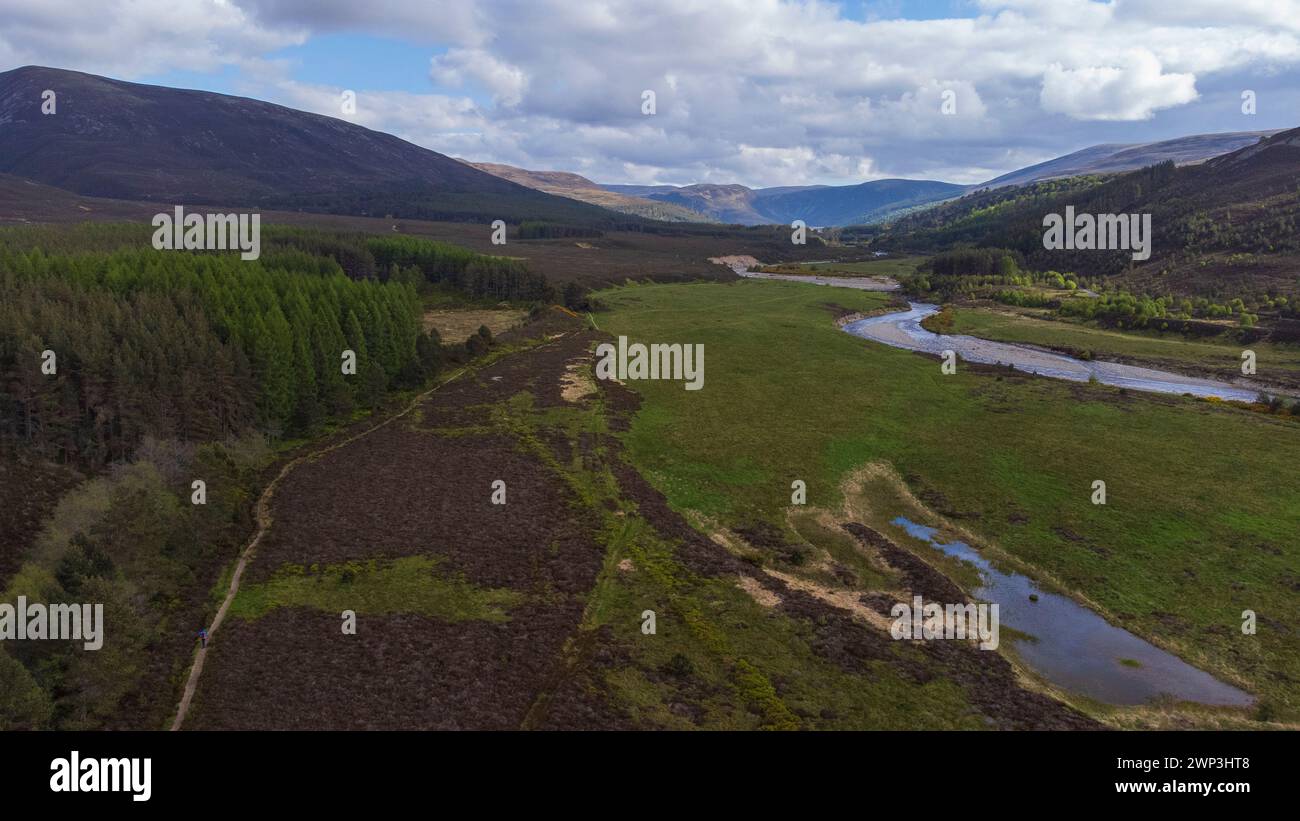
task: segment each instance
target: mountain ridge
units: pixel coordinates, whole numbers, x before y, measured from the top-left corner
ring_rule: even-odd
[[[501,163],[477,162],[456,158],[479,170],[524,186],[559,196],[566,197],[619,212],[647,218],[673,222],[711,222],[706,215],[672,204],[606,190],[589,179],[573,172],[529,170]]]
[[[928,253],[955,247],[995,248],[1015,251],[1030,269],[1077,272],[1089,276],[1118,276],[1134,291],[1189,293],[1215,295],[1222,293],[1297,293],[1296,264],[1300,257],[1300,194],[1294,181],[1300,178],[1300,128],[1278,132],[1229,153],[1195,163],[1177,164],[1173,159],[1102,179],[1086,176],[1045,180],[1026,185],[982,189],[956,201],[904,217],[878,231],[872,244],[886,250]],[[1068,205],[1080,214],[1150,214],[1152,229],[1150,259],[1136,262],[1128,249],[1090,250],[1048,250],[1043,245],[1043,215],[1063,212]]]
[[[1099,144],[1016,170],[971,187],[972,190],[1022,184],[1090,173],[1119,173],[1138,169],[1169,159],[1180,165],[1200,162],[1235,151],[1282,130],[1227,132],[1188,135],[1171,139],[1132,144],[1116,143]]]
[[[814,227],[850,225],[875,216],[884,217],[901,210],[957,196],[966,191],[968,187],[939,181],[890,178],[843,186],[818,185],[800,186],[782,186],[756,189],[736,183],[724,184],[703,183],[683,186],[604,185],[605,190],[674,204],[713,216],[720,221],[748,225],[789,223],[797,218]]]
[[[403,201],[420,201],[424,211],[441,209],[452,217],[518,220],[536,213],[589,222],[627,220],[626,216],[515,184],[394,136],[339,119],[245,97],[127,82],[97,75],[29,65],[0,75],[0,171],[85,196],[139,201],[242,204],[367,213],[401,208]],[[55,114],[42,114],[42,92],[55,91]]]

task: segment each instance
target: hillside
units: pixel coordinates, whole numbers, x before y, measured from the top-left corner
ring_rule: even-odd
[[[636,196],[627,195],[608,190],[580,175],[568,172],[534,171],[496,163],[475,163],[462,160],[473,167],[490,174],[533,189],[595,205],[615,211],[667,222],[693,222],[704,223],[712,221],[708,216],[680,206]]]
[[[146,203],[82,196],[62,189],[7,174],[0,174],[0,224],[90,221],[148,221],[158,210],[158,206]]]
[[[958,197],[974,189],[1025,185],[1039,181],[1088,174],[1111,174],[1134,170],[1169,160],[1181,165],[1197,163],[1246,147],[1275,132],[1262,131],[1195,135],[1151,143],[1097,145],[1005,174],[974,187],[929,180],[884,179],[846,186],[789,186],[754,189],[739,184],[653,185],[603,185],[604,191],[677,205],[723,222],[751,225],[773,223],[786,224],[798,218],[813,226],[871,225]]]
[[[966,187],[938,181],[887,179],[846,186],[792,186],[754,189],[741,185],[700,184],[681,187],[608,185],[603,188],[613,192],[673,204],[709,215],[718,221],[745,225],[786,224],[798,218],[815,227],[847,225],[878,221],[897,211],[960,195]]]
[[[993,188],[1011,185],[1022,185],[1037,181],[1087,174],[1100,174],[1130,171],[1170,160],[1179,165],[1195,163],[1226,154],[1256,143],[1262,138],[1279,132],[1273,131],[1257,131],[1194,135],[1156,142],[1133,144],[1105,144],[1097,145],[1002,175],[977,186]]]
[[[1084,176],[982,192],[901,219],[875,239],[878,247],[930,252],[962,244],[1014,250],[1031,269],[1070,271],[1090,276],[1121,276],[1128,287],[1146,292],[1237,296],[1300,291],[1295,272],[1300,246],[1295,224],[1300,213],[1300,129],[1292,129],[1200,164],[1176,166],[1171,159],[1152,167],[1107,178]],[[1070,205],[1079,213],[1151,213],[1153,234],[1151,259],[1134,263],[1128,251],[1048,251],[1042,244],[1044,214],[1061,212]]]
[[[811,225],[845,225],[878,222],[899,211],[959,196],[966,191],[965,187],[944,182],[920,180],[882,179],[851,186],[834,186],[800,189],[767,189],[759,199],[759,208],[785,223],[799,217]]]
[[[788,229],[761,226],[740,228],[709,223],[647,223],[602,227],[599,237],[523,239],[512,232],[509,254],[558,285],[572,280],[587,286],[622,282],[629,277],[669,281],[685,279],[735,278],[729,268],[708,262],[710,256],[752,255],[771,262],[788,262],[822,258],[826,247],[817,241],[800,247],[790,244]],[[89,197],[10,175],[0,174],[0,224],[106,222],[148,223],[161,208],[158,203]],[[385,236],[408,235],[458,245],[486,254],[500,254],[486,225],[464,222],[307,212],[261,208],[263,226],[284,225]],[[226,205],[190,205],[187,210],[199,213],[223,211]]]
[[[596,223],[620,220],[610,212],[515,184],[399,138],[336,119],[242,97],[130,83],[78,72],[31,66],[0,73],[0,171],[87,196],[160,202],[297,208],[345,213],[391,213],[412,217],[472,220],[540,218]],[[41,94],[47,88],[57,92],[57,113],[41,114]]]

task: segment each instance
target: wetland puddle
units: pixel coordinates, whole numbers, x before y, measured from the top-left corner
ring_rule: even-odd
[[[1023,574],[1002,572],[966,543],[937,541],[937,530],[900,517],[892,521],[914,538],[979,569],[982,586],[970,591],[974,598],[999,605],[1001,623],[1031,637],[1011,639],[1019,659],[1061,688],[1110,704],[1141,705],[1161,695],[1209,705],[1243,707],[1253,703],[1252,696],[1192,666],[1177,657],[1114,625],[1070,598],[1044,590]]]

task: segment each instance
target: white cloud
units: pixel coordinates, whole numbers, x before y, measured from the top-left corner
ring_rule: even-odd
[[[356,31],[430,45],[430,93],[372,92],[360,96],[356,121],[403,136],[439,151],[539,168],[576,169],[601,181],[739,181],[754,185],[859,181],[870,176],[940,176],[960,182],[1098,142],[1135,142],[1166,137],[1170,122],[1204,131],[1282,127],[1284,92],[1300,61],[1300,0],[1109,0],[979,0],[974,19],[851,21],[825,0],[558,0],[455,2],[383,0],[112,0],[91,14],[72,0],[0,0],[0,61],[53,64],[129,78],[178,68],[208,72],[227,64],[240,67],[251,94],[334,114],[338,89],[302,85],[270,56],[312,34]],[[1211,105],[1231,90],[1271,84],[1273,97],[1261,89],[1260,117],[1244,122],[1235,107]],[[640,111],[642,90],[657,91],[657,114],[646,118]],[[957,114],[941,114],[941,94],[956,92]]]
[[[225,65],[233,65],[306,40],[310,27],[297,23],[270,28],[259,24],[252,15],[230,0],[111,0],[93,5],[73,0],[0,0],[0,54],[9,64],[0,69],[26,64],[52,65],[125,78],[177,69],[201,72],[215,71]]]
[[[527,78],[523,71],[498,59],[488,52],[481,49],[455,49],[431,59],[430,75],[438,83],[449,86],[459,86],[476,83],[488,89],[499,104],[513,106],[518,104],[527,86]]]
[[[1058,64],[1049,66],[1043,80],[1040,100],[1045,111],[1061,113],[1076,119],[1086,120],[1126,121],[1150,119],[1156,110],[1172,107],[1193,101],[1198,97],[1194,75],[1187,73],[1164,73],[1159,61],[1150,53],[1138,51],[1131,54],[1124,65],[1088,66],[1067,69]]]

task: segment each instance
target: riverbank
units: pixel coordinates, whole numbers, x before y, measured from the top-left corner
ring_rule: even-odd
[[[805,482],[809,507],[838,508],[841,479],[860,464],[887,463],[928,507],[1002,551],[1072,593],[1123,628],[1260,697],[1259,715],[1294,721],[1300,710],[1300,650],[1289,633],[1300,608],[1287,580],[1300,563],[1300,481],[1292,467],[1300,457],[1300,433],[1290,421],[1170,394],[1128,392],[1080,381],[1035,378],[1019,371],[963,368],[945,377],[932,359],[840,332],[832,321],[842,310],[870,313],[886,305],[891,294],[838,289],[830,314],[825,290],[788,282],[623,287],[598,294],[611,307],[600,323],[612,333],[706,344],[710,357],[708,389],[690,394],[654,381],[632,384],[645,402],[625,438],[629,459],[664,492],[675,509],[693,511],[725,528],[778,534],[752,558],[785,573],[823,573],[823,581],[849,593],[831,569],[813,569],[817,554],[786,523],[793,481]],[[1176,709],[1157,726],[1220,726]],[[1248,608],[1274,627],[1243,635],[1240,616]],[[1098,478],[1108,484],[1107,504],[1092,504],[1092,485]],[[1149,715],[1127,714],[1126,726],[1154,726]]]
[[[1005,365],[1030,374],[1081,382],[1096,381],[1102,384],[1155,393],[1185,394],[1246,402],[1252,402],[1260,391],[1257,387],[1242,387],[1223,382],[1117,363],[1081,360],[1028,345],[1003,343],[961,334],[937,334],[924,328],[922,322],[939,311],[939,306],[923,303],[909,303],[909,310],[865,319],[844,326],[843,330],[853,335],[901,349],[938,355],[951,350],[962,360],[989,365]]]
[[[1179,333],[1112,329],[1065,319],[1045,319],[1026,312],[977,306],[959,305],[947,311],[953,322],[946,331],[1001,342],[1033,345],[1080,359],[1101,360],[1178,373],[1193,377],[1232,382],[1240,387],[1263,392],[1300,396],[1300,345],[1286,345],[1257,341],[1247,344],[1234,339],[1227,333],[1218,337],[1191,338]],[[1247,350],[1255,355],[1255,376],[1242,378],[1243,353]]]

